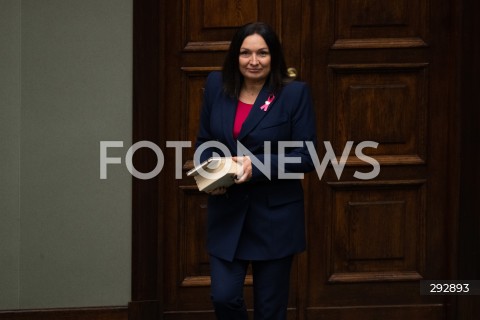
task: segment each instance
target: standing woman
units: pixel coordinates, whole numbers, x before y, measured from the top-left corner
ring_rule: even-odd
[[[272,28],[264,23],[250,23],[240,28],[233,37],[221,72],[211,72],[206,82],[196,148],[207,141],[215,141],[225,145],[233,156],[233,160],[241,164],[243,171],[231,187],[212,190],[208,200],[208,231],[207,248],[210,256],[211,278],[211,296],[217,319],[231,320],[248,318],[243,296],[243,287],[248,265],[252,265],[254,297],[254,319],[286,320],[289,291],[290,274],[293,256],[305,250],[305,232],[303,190],[298,174],[312,171],[314,166],[305,142],[316,142],[314,116],[310,92],[306,84],[289,79],[280,42]],[[239,142],[248,149],[247,155],[237,154],[237,146]],[[199,159],[204,160],[211,156],[213,151],[207,147]],[[261,163],[267,164],[270,158],[270,176]],[[297,174],[297,179],[285,178],[285,174]],[[295,141],[286,148],[280,142]]]

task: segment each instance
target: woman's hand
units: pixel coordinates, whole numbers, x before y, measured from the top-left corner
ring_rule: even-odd
[[[245,156],[241,157],[232,157],[232,160],[239,164],[239,169],[237,172],[237,177],[235,180],[235,184],[240,184],[246,182],[250,180],[252,176],[252,165],[251,160],[249,156]],[[206,193],[210,195],[222,195],[226,193],[228,188],[224,187],[220,187]]]
[[[237,172],[237,177],[235,180],[235,184],[240,184],[249,181],[252,177],[252,164],[251,160],[249,156],[244,156],[242,157],[232,157],[232,160],[241,165],[241,169]]]

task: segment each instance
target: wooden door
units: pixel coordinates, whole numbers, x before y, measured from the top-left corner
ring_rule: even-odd
[[[309,181],[309,249],[306,259],[305,319],[445,319],[448,301],[444,298],[419,296],[420,279],[445,279],[450,278],[448,262],[453,246],[450,202],[449,178],[452,174],[448,152],[455,152],[450,143],[451,115],[455,115],[454,96],[454,59],[450,59],[452,39],[439,24],[442,18],[454,23],[446,0],[434,2],[410,0],[390,1],[339,0],[335,1],[311,1],[309,10],[312,14],[310,28],[312,51],[304,69],[315,93],[320,140],[331,141],[337,155],[341,155],[346,142],[371,140],[379,143],[378,148],[369,150],[369,155],[379,161],[381,168],[379,176],[372,180],[361,181],[352,177],[355,170],[366,172],[372,169],[351,156],[340,180],[331,169],[321,181],[312,177]]]
[[[411,0],[388,1],[370,0],[251,0],[233,1],[211,0],[160,1],[158,27],[154,34],[163,45],[155,54],[162,59],[151,67],[159,69],[160,79],[152,79],[159,89],[158,109],[144,107],[148,115],[141,120],[150,128],[150,137],[163,148],[171,141],[194,141],[198,126],[203,84],[209,72],[220,69],[230,39],[238,26],[250,21],[265,21],[276,29],[284,45],[287,62],[312,89],[317,120],[320,161],[325,153],[322,141],[330,142],[339,158],[347,142],[376,141],[379,147],[363,150],[380,163],[380,174],[373,180],[358,180],[353,173],[371,171],[372,167],[351,153],[340,179],[330,166],[321,178],[314,171],[305,178],[308,249],[294,260],[288,319],[446,319],[451,301],[444,297],[420,296],[420,279],[448,279],[454,270],[451,258],[455,251],[455,184],[450,170],[457,162],[451,154],[455,152],[455,60],[452,34],[457,22],[451,2],[446,0],[436,2]],[[134,300],[159,300],[160,306],[157,316],[167,319],[214,319],[209,294],[209,264],[205,249],[206,195],[197,192],[193,180],[185,178],[185,171],[190,168],[194,149],[182,148],[182,168],[176,168],[179,159],[173,148],[165,148],[165,166],[160,176],[152,182],[136,182],[150,185],[151,195],[160,197],[156,212],[139,213],[140,228],[158,237],[149,251],[136,250],[135,258],[156,256],[152,265],[134,264],[134,285]],[[246,293],[247,305],[251,308],[251,280],[248,276]],[[141,212],[140,198],[147,196],[138,194],[137,212]],[[151,285],[143,274],[155,275]],[[179,169],[183,171],[181,180],[175,177]],[[145,162],[144,170],[149,171],[150,160]]]
[[[166,55],[168,79],[165,104],[169,110],[169,120],[166,124],[167,140],[194,141],[198,130],[200,110],[205,79],[209,72],[220,69],[231,38],[238,27],[250,21],[266,21],[276,27],[283,39],[288,38],[291,44],[285,53],[289,61],[296,62],[295,68],[301,68],[302,47],[305,42],[301,39],[302,33],[298,30],[302,12],[300,5],[292,1],[258,0],[234,1],[207,0],[203,1],[183,1],[181,5],[171,1],[168,10],[171,17],[167,23],[167,38]],[[176,180],[171,176],[165,179],[171,188],[165,189],[166,198],[178,200],[169,202],[166,210],[165,225],[166,230],[165,247],[165,291],[164,307],[166,318],[179,319],[189,317],[193,319],[212,318],[209,288],[210,283],[208,257],[205,249],[206,235],[207,198],[205,194],[198,191],[192,178]],[[183,172],[192,167],[193,148],[185,148],[183,154]],[[295,318],[295,303],[297,292],[295,273],[291,279],[294,285],[291,295],[291,319]],[[247,276],[246,304],[252,307],[251,278]],[[166,161],[166,172],[174,172],[174,161]]]

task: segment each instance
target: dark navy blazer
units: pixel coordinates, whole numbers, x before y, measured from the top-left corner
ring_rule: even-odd
[[[292,157],[291,162],[284,165],[286,172],[303,173],[314,170],[313,163],[304,141],[316,142],[315,120],[309,88],[305,83],[294,81],[286,85],[281,91],[276,93],[273,101],[265,112],[261,107],[271,94],[266,87],[262,89],[241,129],[236,141],[233,137],[233,126],[238,100],[227,96],[223,90],[221,72],[213,72],[207,77],[200,120],[200,129],[197,137],[196,148],[206,141],[216,141],[226,146],[233,157],[237,154],[237,141],[239,141],[256,157],[263,163],[265,159],[264,142],[270,140],[271,174],[270,180],[254,164],[251,181],[231,186],[224,195],[210,195],[208,201],[208,229],[207,248],[209,253],[217,257],[230,261],[236,258],[250,260],[267,260],[281,258],[305,250],[305,232],[303,190],[300,179],[283,179],[278,175],[279,141],[298,141],[303,146],[287,148],[282,157]],[[212,155],[212,150],[208,149],[202,155],[201,159],[205,160]]]

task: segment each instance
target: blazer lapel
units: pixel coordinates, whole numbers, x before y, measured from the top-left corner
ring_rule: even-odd
[[[225,138],[228,143],[228,148],[231,150],[236,152],[236,144],[233,137],[233,128],[236,110],[237,99],[225,98],[224,106],[222,109],[222,125]]]
[[[263,118],[271,108],[271,103],[266,111],[262,110],[261,108],[267,100],[269,96],[269,92],[266,87],[263,87],[258,96],[250,112],[242,126],[241,130],[237,139],[240,140],[253,130],[257,125]],[[276,101],[274,100],[272,104]]]

